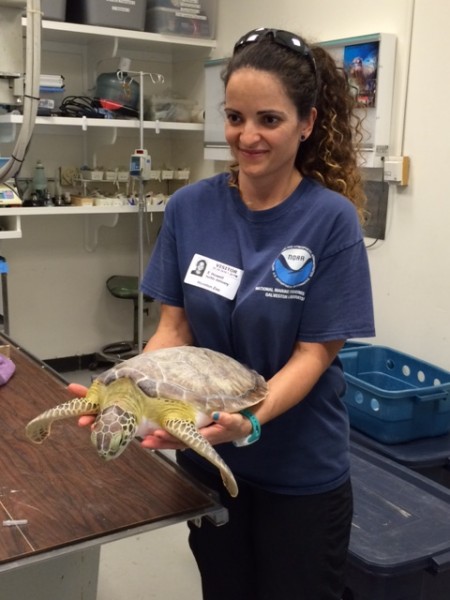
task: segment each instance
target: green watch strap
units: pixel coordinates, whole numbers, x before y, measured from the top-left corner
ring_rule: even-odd
[[[251,412],[247,409],[242,409],[244,410],[239,411],[241,415],[248,419],[251,423],[252,427],[252,432],[246,437],[239,440],[235,440],[233,443],[236,447],[247,446],[254,443],[260,439],[261,433],[261,426],[259,421],[257,417]]]

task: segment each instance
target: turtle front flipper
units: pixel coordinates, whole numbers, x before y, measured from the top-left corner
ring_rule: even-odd
[[[230,469],[213,447],[200,433],[193,422],[185,419],[167,418],[162,423],[163,428],[169,433],[181,441],[208,461],[219,469],[224,485],[232,497],[238,496],[238,487],[235,479]]]
[[[42,443],[50,434],[51,425],[54,421],[83,415],[96,414],[100,408],[97,401],[87,398],[76,398],[61,404],[42,413],[27,424],[25,432],[28,438],[35,443]]]

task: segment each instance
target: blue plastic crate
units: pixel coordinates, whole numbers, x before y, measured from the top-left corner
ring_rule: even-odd
[[[350,350],[371,345],[370,343],[351,340],[346,342],[341,350],[341,352]]]
[[[344,351],[340,353],[348,388],[344,399],[349,413],[350,423],[352,427],[385,444],[394,444],[422,438],[442,435],[450,432],[450,372],[444,370],[411,356],[383,346],[370,345]]]

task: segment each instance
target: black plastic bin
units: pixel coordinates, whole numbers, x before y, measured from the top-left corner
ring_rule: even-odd
[[[90,25],[137,30],[144,30],[145,22],[146,0],[67,0],[66,9],[66,21]]]
[[[450,434],[441,436],[421,439],[393,445],[381,443],[366,435],[356,430],[351,429],[351,440],[360,445],[383,455],[406,467],[410,468],[419,473],[446,487],[450,488]]]
[[[347,571],[345,600],[450,600],[450,490],[415,472],[370,450],[352,442],[351,449],[352,475],[355,505]]]

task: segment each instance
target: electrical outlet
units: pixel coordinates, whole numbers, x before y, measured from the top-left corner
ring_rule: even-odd
[[[384,180],[389,183],[392,183],[404,186],[408,185],[409,173],[409,166],[410,162],[408,156],[392,157],[388,156],[384,162]]]

